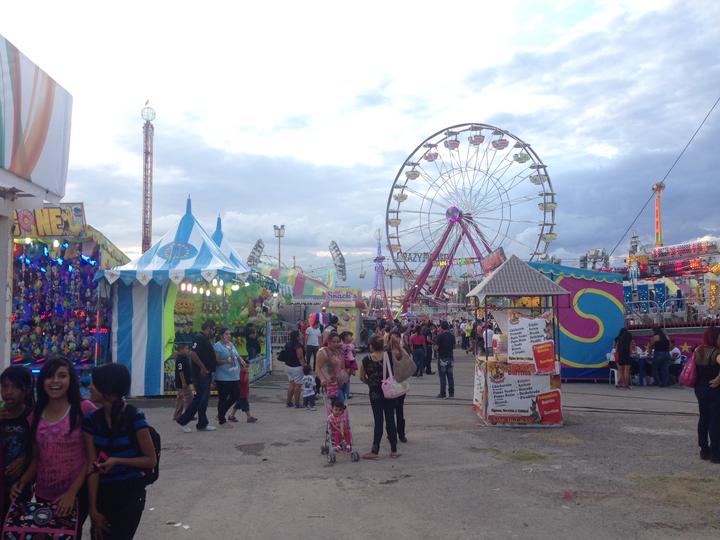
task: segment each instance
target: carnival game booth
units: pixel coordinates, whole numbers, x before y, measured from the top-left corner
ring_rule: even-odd
[[[324,304],[325,312],[329,312],[338,317],[338,324],[337,329],[338,333],[348,331],[353,333],[355,340],[359,341],[362,323],[362,315],[366,308],[361,289],[345,288],[337,288],[327,291]]]
[[[489,298],[496,307],[491,314],[501,330],[493,339],[493,356],[481,355],[476,357],[473,407],[480,418],[487,424],[503,426],[562,426],[560,359],[557,318],[558,297],[568,296],[568,291],[513,255],[478,284],[468,295],[477,297],[482,306],[486,321],[490,313],[488,308]]]
[[[155,396],[164,394],[164,363],[167,346],[175,341],[175,312],[178,289],[189,287],[207,297],[217,291],[218,287],[212,288],[213,280],[229,285],[245,277],[247,271],[234,265],[222,252],[192,214],[190,198],[188,199],[185,213],[175,228],[170,229],[161,239],[139,258],[127,264],[97,273],[97,279],[104,279],[112,285],[113,312],[112,317],[112,359],[127,366],[132,376],[132,396]]]
[[[13,243],[13,289],[11,327],[11,363],[24,364],[36,371],[48,357],[61,355],[69,359],[79,368],[90,367],[110,360],[109,338],[111,314],[109,288],[92,279],[97,270],[127,263],[129,259],[100,232],[86,224],[84,209],[82,203],[67,203],[56,205],[47,205],[33,210],[23,209],[14,212]]]
[[[532,262],[528,264],[568,291],[569,297],[559,299],[557,310],[559,325],[559,344],[562,380],[608,380],[608,361],[606,355],[612,349],[614,340],[625,323],[625,313],[623,301],[623,275],[614,273],[594,271],[553,264]]]

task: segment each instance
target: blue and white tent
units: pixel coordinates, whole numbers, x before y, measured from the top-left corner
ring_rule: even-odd
[[[123,266],[113,268],[104,272],[104,276],[111,284],[119,279],[127,285],[136,281],[146,286],[152,279],[156,284],[163,285],[169,280],[178,285],[183,279],[196,280],[202,278],[209,283],[216,277],[228,280],[248,271],[246,265],[237,266],[227,258],[194,217],[191,210],[191,202],[188,197],[185,214],[175,228],[170,230],[153,246],[139,258]]]
[[[112,353],[113,361],[122,363],[130,370],[132,378],[131,394],[135,396],[162,395],[164,383],[163,377],[165,344],[172,339],[172,321],[176,289],[171,283],[176,285],[185,279],[192,281],[203,279],[208,283],[217,277],[227,281],[244,276],[247,272],[245,267],[238,267],[225,256],[192,214],[190,198],[184,215],[177,226],[169,231],[141,257],[123,266],[115,267],[98,275],[113,284]]]
[[[240,269],[244,272],[250,272],[250,269],[241,257],[224,236],[222,229],[222,224],[220,216],[217,217],[216,228],[211,238],[215,244],[219,247],[221,252],[225,255],[236,268]]]

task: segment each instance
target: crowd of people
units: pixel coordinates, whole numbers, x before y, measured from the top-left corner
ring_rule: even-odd
[[[616,386],[623,389],[631,388],[632,376],[636,375],[639,386],[650,384],[660,387],[667,387],[682,381],[681,375],[687,363],[691,364],[693,374],[685,384],[692,386],[698,403],[699,415],[697,430],[701,458],[720,465],[720,327],[710,326],[705,329],[703,336],[702,343],[688,351],[688,355],[683,355],[673,339],[668,337],[662,328],[655,328],[646,348],[639,347],[632,335],[626,328],[621,329],[615,341],[613,351],[609,354],[610,366],[616,366],[618,372]]]
[[[491,344],[495,329],[493,321],[442,321],[438,324],[429,321],[404,323],[397,321],[379,320],[373,328],[364,329],[360,342],[368,348],[357,346],[353,333],[348,331],[338,332],[338,318],[330,315],[327,326],[323,327],[317,319],[310,326],[300,323],[298,330],[291,331],[287,342],[279,357],[285,363],[288,380],[286,403],[288,408],[315,410],[317,398],[327,398],[328,427],[333,441],[343,440],[345,449],[351,447],[342,429],[349,424],[339,419],[348,417],[347,401],[352,398],[351,381],[355,375],[367,386],[374,423],[373,440],[370,451],[361,456],[366,459],[377,459],[384,429],[390,444],[390,457],[395,458],[399,456],[397,444],[407,442],[406,424],[404,408],[405,394],[388,397],[381,386],[390,373],[396,382],[402,383],[410,377],[420,377],[437,374],[439,381],[438,399],[454,399],[455,389],[453,369],[455,348],[460,338],[466,353],[492,352]],[[436,363],[436,371],[432,371],[434,359]]]
[[[108,540],[132,539],[140,522],[145,504],[145,489],[152,470],[157,466],[157,452],[144,413],[126,402],[131,386],[130,372],[121,364],[106,364],[93,369],[90,389],[92,401],[81,399],[79,380],[72,363],[63,357],[45,361],[34,381],[30,371],[22,366],[10,366],[0,374],[0,391],[4,405],[0,410],[0,438],[4,464],[2,518],[6,529],[22,519],[33,496],[37,505],[51,506],[57,519],[66,521],[80,539],[83,524],[89,515],[95,538]]]
[[[615,367],[618,371],[616,386],[622,389],[630,389],[634,379],[638,386],[652,385],[662,387],[670,386],[677,383],[682,369],[689,356],[681,352],[674,339],[668,337],[661,328],[654,328],[653,334],[645,348],[638,346],[632,334],[624,327],[619,333],[614,342],[614,346],[608,357],[611,367]]]
[[[218,328],[214,320],[208,319],[202,323],[201,332],[194,336],[192,341],[176,341],[175,370],[177,398],[173,418],[183,432],[191,433],[190,421],[197,420],[196,427],[198,431],[213,431],[217,429],[208,419],[207,410],[213,381],[217,389],[218,399],[216,420],[220,428],[231,429],[233,423],[238,422],[237,411],[244,412],[248,424],[258,421],[250,412],[249,393],[249,366],[247,360],[241,357],[233,342],[233,332],[227,328]]]

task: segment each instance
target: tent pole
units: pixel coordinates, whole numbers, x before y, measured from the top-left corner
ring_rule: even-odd
[[[484,310],[485,326],[487,329],[488,321],[487,298],[487,295],[485,295],[484,302]],[[485,343],[485,357],[486,363],[488,360],[488,346],[492,346],[492,344]],[[483,338],[487,337],[487,332],[483,331]]]
[[[551,298],[553,310],[553,330],[555,338],[555,345],[556,361],[560,362],[560,337],[559,318],[559,314],[557,302],[557,297]],[[562,367],[560,364],[560,372],[562,371]]]

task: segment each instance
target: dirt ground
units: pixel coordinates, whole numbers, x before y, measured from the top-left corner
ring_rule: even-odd
[[[285,378],[283,368],[251,388],[252,413],[261,420],[255,424],[237,423],[234,429],[182,434],[170,419],[174,404],[169,400],[138,401],[163,438],[160,480],[148,489],[148,502],[137,538],[158,539],[322,539],[353,538],[432,539],[501,538],[606,539],[718,538],[720,534],[720,466],[699,459],[696,438],[696,403],[692,391],[681,387],[620,390],[606,384],[575,383],[563,385],[565,427],[550,429],[480,427],[471,408],[473,362],[462,354],[455,362],[456,400],[437,400],[438,376],[414,379],[406,403],[408,444],[400,444],[401,458],[388,460],[389,445],[383,440],[381,461],[353,463],[343,455],[331,466],[320,452],[324,429],[323,412],[286,409],[284,402]],[[361,454],[370,448],[372,418],[364,386],[354,381],[354,398],[349,401],[353,435]]]

